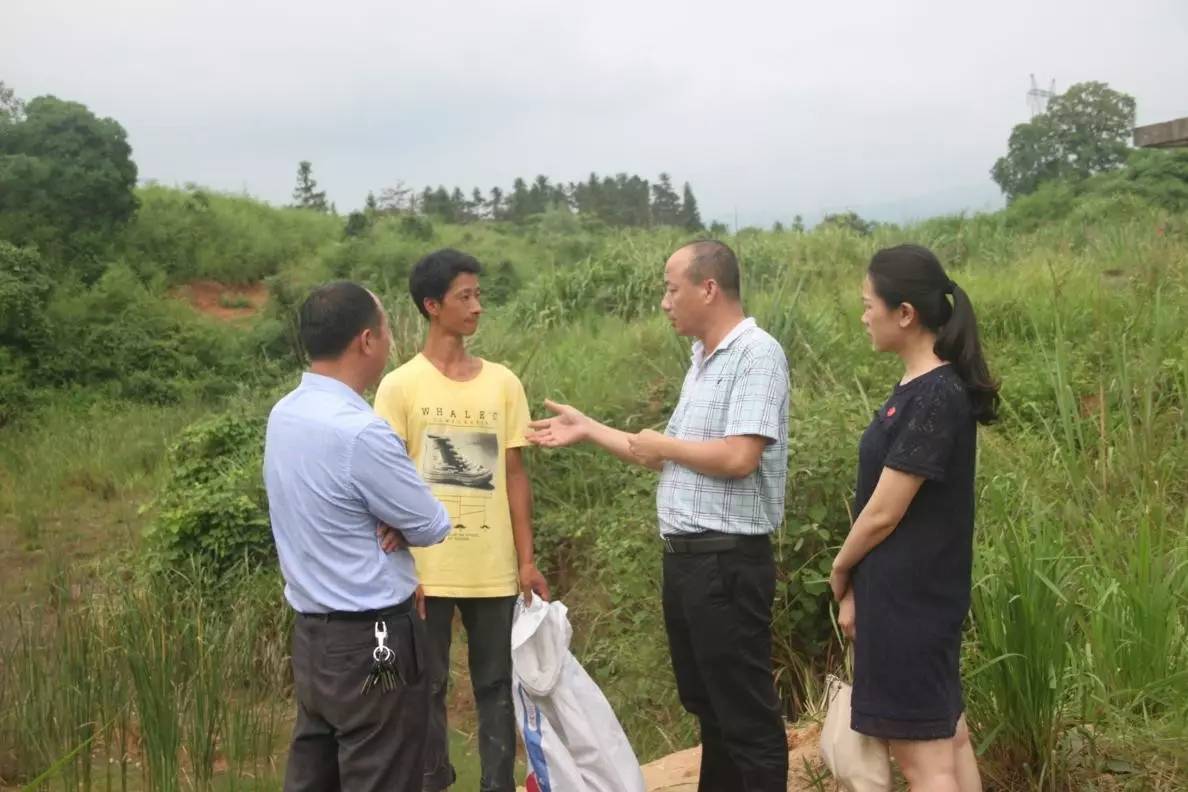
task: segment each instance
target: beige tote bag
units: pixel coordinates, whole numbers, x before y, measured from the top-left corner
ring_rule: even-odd
[[[887,746],[884,741],[851,730],[851,686],[830,674],[826,680],[826,692],[827,712],[821,734],[820,750],[824,762],[840,786],[847,792],[888,792],[892,789],[890,760]]]

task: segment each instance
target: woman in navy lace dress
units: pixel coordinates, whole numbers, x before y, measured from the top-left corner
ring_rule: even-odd
[[[948,278],[936,257],[924,247],[904,245],[876,252],[863,285],[863,322],[876,351],[897,353],[904,365],[903,376],[860,439],[854,525],[833,563],[832,589],[839,602],[839,622],[855,643],[851,726],[858,732],[885,739],[913,791],[970,792],[982,789],[965,721],[960,676],[961,633],[970,604],[975,492],[976,425],[995,420],[999,396],[981,351],[973,308],[965,292]]]

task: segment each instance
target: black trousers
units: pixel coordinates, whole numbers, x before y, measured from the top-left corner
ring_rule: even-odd
[[[468,642],[468,663],[478,717],[478,742],[481,770],[479,792],[515,792],[514,766],[517,740],[514,707],[512,700],[510,638],[516,596],[482,598],[426,597],[427,626],[431,651],[427,652],[430,694],[424,788],[425,792],[444,790],[454,783],[456,775],[448,755],[447,696],[454,609],[460,611]]]
[[[786,792],[788,768],[786,740],[779,701],[772,676],[770,623],[775,583],[775,566],[769,540],[756,536],[738,548],[712,553],[665,553],[663,564],[663,610],[679,697],[684,708],[699,719],[703,749],[698,792]]]
[[[421,791],[429,696],[424,654],[426,639],[424,625],[414,611],[385,618],[389,646],[393,649],[404,684],[386,692],[378,687],[362,693],[363,686],[373,666],[372,652],[376,645],[373,621],[350,621],[298,616],[293,631],[292,662],[298,711],[284,783],[284,792],[417,792]]]

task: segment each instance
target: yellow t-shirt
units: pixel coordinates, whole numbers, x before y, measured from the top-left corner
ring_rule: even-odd
[[[420,353],[384,378],[376,394],[375,409],[404,441],[420,474],[449,512],[454,527],[444,542],[428,548],[412,548],[420,580],[428,596],[453,597],[514,596],[518,591],[518,568],[507,493],[505,450],[526,446],[530,407],[519,379],[506,367],[484,360],[479,375],[464,383],[449,379]]]

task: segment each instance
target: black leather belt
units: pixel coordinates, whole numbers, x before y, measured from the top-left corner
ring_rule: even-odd
[[[414,597],[409,598],[395,605],[376,610],[362,611],[334,611],[323,613],[300,613],[299,615],[304,618],[326,621],[358,621],[362,622],[377,621],[390,617],[407,614],[412,608]]]
[[[734,535],[717,532],[708,532],[686,536],[663,536],[664,553],[683,554],[710,553],[723,552],[746,546],[769,545],[770,541],[769,537],[765,535]]]

